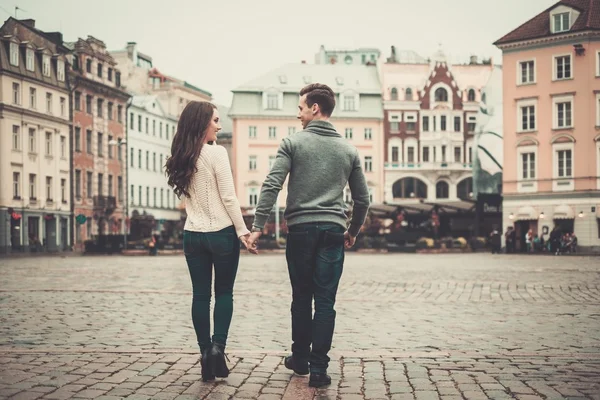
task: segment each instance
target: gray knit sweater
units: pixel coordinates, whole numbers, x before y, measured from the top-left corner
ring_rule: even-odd
[[[369,205],[369,194],[357,149],[341,137],[329,121],[311,121],[304,130],[293,134],[283,139],[278,150],[276,159],[270,172],[264,181],[255,214],[254,227],[263,228],[275,203],[278,194],[289,173],[288,194],[284,216],[289,226],[303,223],[326,222],[335,223],[347,228],[347,221],[343,196],[343,189],[349,184],[354,204],[351,221],[348,230],[351,235],[356,236],[365,220]]]

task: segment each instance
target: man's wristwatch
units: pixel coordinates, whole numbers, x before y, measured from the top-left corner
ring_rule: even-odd
[[[252,226],[251,232],[258,232],[262,233],[262,228],[257,228],[259,227]]]

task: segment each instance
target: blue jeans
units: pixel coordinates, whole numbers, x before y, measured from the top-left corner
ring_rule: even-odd
[[[286,256],[293,295],[291,308],[292,322],[292,351],[295,359],[301,362],[310,361],[310,372],[317,373],[326,372],[330,359],[327,355],[331,347],[336,315],[334,307],[338,286],[342,274],[344,258],[344,227],[330,223],[305,223],[289,227],[286,249]],[[312,316],[312,305],[313,297],[315,312]]]
[[[192,310],[192,320],[201,352],[213,342],[219,343],[225,346],[233,312],[233,288],[238,267],[240,252],[240,243],[234,227],[231,226],[216,232],[200,232],[184,231],[183,243],[185,255],[192,282],[193,291]],[[210,330],[210,309],[212,276],[213,266],[215,273],[214,335],[211,343]]]

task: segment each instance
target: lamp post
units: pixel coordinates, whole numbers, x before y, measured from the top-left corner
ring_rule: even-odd
[[[125,174],[122,175],[121,184],[121,189],[123,196],[123,208],[125,215],[123,220],[124,224],[123,230],[124,232],[124,250],[127,250],[127,224],[128,212],[127,190],[127,185],[124,179],[124,175],[126,175],[127,161],[127,146],[126,148],[127,141],[124,139],[119,139],[118,141],[113,139],[114,140],[109,141],[109,145],[125,146],[125,157],[120,160],[122,165],[121,170],[125,169]]]

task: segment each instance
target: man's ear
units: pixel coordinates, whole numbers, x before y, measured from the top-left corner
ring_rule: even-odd
[[[319,105],[316,103],[314,103],[311,110],[313,115],[315,115],[319,112],[320,108],[319,110]]]

